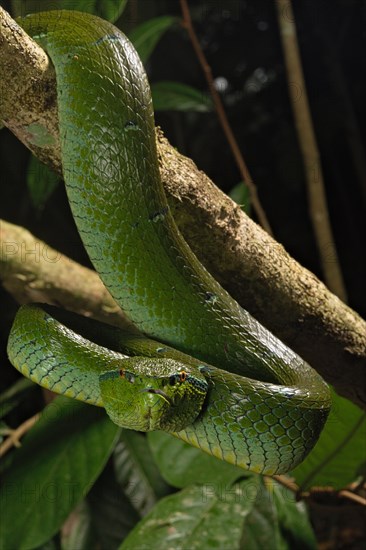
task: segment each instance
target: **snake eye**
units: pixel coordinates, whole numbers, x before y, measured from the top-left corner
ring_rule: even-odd
[[[132,373],[128,372],[126,372],[125,375],[127,381],[131,383],[134,383],[135,381],[135,377]]]
[[[178,374],[171,375],[169,378],[169,383],[172,387],[173,386],[178,382],[183,382],[185,381],[187,377],[187,373],[184,371],[183,371]]]
[[[125,378],[128,382],[133,383],[135,382],[135,376],[129,372],[124,370],[125,369],[120,369],[119,371],[119,375],[121,378]]]
[[[171,375],[169,378],[169,383],[172,387],[173,386],[176,384],[177,380],[176,375]]]

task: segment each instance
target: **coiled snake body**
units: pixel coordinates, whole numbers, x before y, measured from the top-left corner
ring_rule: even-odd
[[[131,334],[45,306],[25,306],[19,310],[9,338],[8,351],[11,361],[25,376],[56,392],[104,407],[113,421],[123,427],[140,430],[162,429],[217,457],[252,471],[273,474],[289,471],[302,460],[317,440],[330,408],[328,387],[313,369],[256,321],[227,294],[198,261],[181,236],[169,210],[160,180],[155,142],[153,110],[148,82],[137,53],[123,34],[112,25],[93,16],[76,12],[55,11],[27,17],[20,23],[48,52],[56,69],[63,172],[69,201],[81,237],[93,264],[116,301],[147,337]]]

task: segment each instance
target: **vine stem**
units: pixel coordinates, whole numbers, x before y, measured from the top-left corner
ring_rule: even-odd
[[[256,187],[251,176],[230,125],[220,96],[215,87],[211,68],[203,52],[193,26],[187,0],[180,0],[181,9],[183,18],[183,25],[186,29],[190,38],[192,45],[205,76],[214,104],[219,120],[234,157],[241,176],[248,189],[252,206],[262,227],[266,230],[268,234],[273,235],[269,222],[259,199]]]
[[[309,212],[317,244],[322,269],[327,286],[343,301],[347,302],[347,296],[329,217],[327,202],[320,157],[311,116],[302,66],[291,0],[276,0],[277,16],[288,77],[288,85],[299,143],[303,159],[306,180],[309,205]]]
[[[0,449],[0,457],[2,457],[14,446],[18,447],[20,444],[19,440],[33,427],[40,417],[41,413],[37,413],[25,421],[19,426],[16,429],[12,431],[5,441],[1,444]]]

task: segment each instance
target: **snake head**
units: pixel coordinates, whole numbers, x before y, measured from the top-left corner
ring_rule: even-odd
[[[104,372],[99,377],[100,392],[106,412],[114,423],[124,428],[142,431],[162,430],[170,432],[177,432],[192,424],[198,416],[202,408],[208,389],[208,382],[198,368],[192,367],[172,359],[160,359],[141,357],[135,357],[122,360],[121,369]]]

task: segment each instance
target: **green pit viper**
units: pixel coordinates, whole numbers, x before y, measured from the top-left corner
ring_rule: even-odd
[[[115,300],[145,336],[130,333],[47,306],[25,305],[18,312],[9,337],[8,354],[13,365],[27,377],[52,391],[105,408],[112,421],[122,427],[141,431],[164,430],[198,448],[225,461],[258,473],[277,474],[289,471],[302,461],[317,440],[330,410],[330,395],[327,385],[313,369],[241,308],[202,266],[179,233],[169,209],[160,179],[154,129],[154,118],[149,85],[139,57],[128,39],[113,25],[94,16],[72,11],[54,11],[25,17],[19,23],[49,54],[56,71],[62,163],[68,198],[78,230],[92,263]]]

